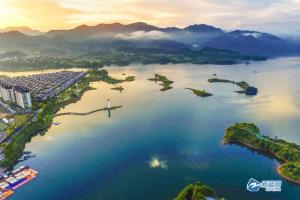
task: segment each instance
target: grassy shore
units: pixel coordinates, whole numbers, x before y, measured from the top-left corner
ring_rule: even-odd
[[[231,83],[236,85],[240,87],[243,90],[237,91],[236,91],[237,93],[249,95],[256,95],[258,91],[257,88],[254,87],[249,85],[247,82],[243,81],[237,82],[232,80],[216,78],[215,78],[208,79],[208,82],[211,83]]]
[[[216,193],[215,190],[210,187],[199,182],[194,183],[196,184],[191,184],[185,187],[178,195],[174,200],[204,200],[208,197],[210,197],[216,200],[220,200],[222,199],[218,198]]]
[[[69,104],[76,102],[81,99],[81,96],[87,91],[95,89],[90,87],[90,83],[96,81],[102,81],[113,84],[117,82],[123,82],[127,80],[121,80],[115,79],[109,76],[107,70],[98,70],[94,69],[88,71],[87,75],[78,82],[69,88],[65,90],[57,96],[53,98],[43,102],[33,102],[33,106],[32,109],[38,111],[38,113],[35,120],[28,121],[26,126],[14,137],[11,140],[8,144],[3,144],[4,150],[4,159],[0,162],[1,167],[6,168],[12,168],[22,156],[26,143],[30,142],[31,138],[39,134],[42,135],[51,127],[53,120],[53,115],[59,111],[63,107]]]
[[[161,84],[158,84],[164,87],[159,90],[164,91],[171,89],[173,88],[170,85],[174,83],[174,82],[170,80],[165,76],[159,74],[155,74],[155,77],[153,78],[149,78],[148,80],[156,82],[158,82]]]
[[[226,129],[225,134],[223,141],[224,144],[233,143],[237,143],[252,149],[259,151],[265,152],[278,159],[282,164],[277,168],[277,172],[288,181],[298,184],[300,184],[300,146],[296,144],[288,142],[283,140],[262,135],[259,129],[255,124],[247,123],[238,123]]]
[[[200,90],[189,88],[185,88],[189,90],[190,90],[196,95],[202,97],[206,97],[213,96],[213,94],[209,93],[204,90]]]

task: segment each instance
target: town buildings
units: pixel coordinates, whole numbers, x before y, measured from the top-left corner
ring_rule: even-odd
[[[1,79],[0,82],[0,96],[4,102],[8,103],[12,103],[17,105],[22,108],[27,108],[32,106],[31,101],[30,93],[28,89],[21,86],[14,86],[9,83],[1,82]]]
[[[43,101],[47,99],[55,96],[81,79],[87,73],[83,72],[62,71],[60,72],[45,73],[26,76],[13,77],[1,76],[0,79],[0,96],[3,101],[7,103],[12,103],[17,105],[22,108],[28,108],[32,107],[31,98],[38,101]]]
[[[24,87],[20,86],[16,86],[14,87],[15,93],[15,98],[16,104],[23,108],[27,108],[32,106],[30,93],[28,89]]]

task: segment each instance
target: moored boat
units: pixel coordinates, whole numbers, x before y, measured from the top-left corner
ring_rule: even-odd
[[[27,183],[33,179],[37,176],[38,172],[26,166],[22,166],[12,171],[10,174],[2,176],[2,177],[0,180],[0,200],[2,200],[6,199],[13,194],[16,189]]]

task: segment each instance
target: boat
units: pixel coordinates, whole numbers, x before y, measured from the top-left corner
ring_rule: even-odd
[[[58,125],[62,124],[62,122],[53,122],[54,125]]]
[[[13,171],[9,174],[7,175],[3,175],[0,180],[0,200],[4,200],[6,199],[13,194],[15,190],[27,183],[33,179],[37,177],[38,172],[32,169],[27,166],[22,166]]]
[[[6,191],[1,191],[0,194],[0,200],[5,200],[6,199],[14,193],[14,191],[12,190],[4,190]]]

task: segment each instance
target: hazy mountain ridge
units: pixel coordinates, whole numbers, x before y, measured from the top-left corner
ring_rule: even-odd
[[[0,59],[7,58],[11,59],[12,58],[22,58],[28,56],[28,55],[23,52],[19,51],[12,51],[8,52],[2,53],[0,55]]]
[[[19,26],[17,27],[8,27],[1,29],[0,28],[0,33],[3,33],[12,31],[16,31],[26,34],[26,35],[35,36],[44,34],[44,32],[38,30],[32,29],[28,27],[24,26]]]
[[[188,26],[184,28],[170,27],[162,28],[139,22],[135,23],[126,25],[118,23],[108,24],[100,24],[93,26],[82,25],[72,29],[66,30],[52,30],[42,35],[36,36],[31,36],[15,31],[0,33],[0,52],[19,50],[29,53],[36,52],[47,54],[45,49],[49,49],[53,52],[65,52],[69,54],[81,54],[100,49],[134,48],[151,48],[171,50],[176,50],[184,48],[196,49],[201,49],[205,47],[210,47],[220,49],[225,49],[239,52],[244,54],[272,56],[296,54],[300,54],[300,43],[286,40],[271,34],[247,30],[245,31],[239,30],[228,32],[216,27],[204,24],[197,24]]]

